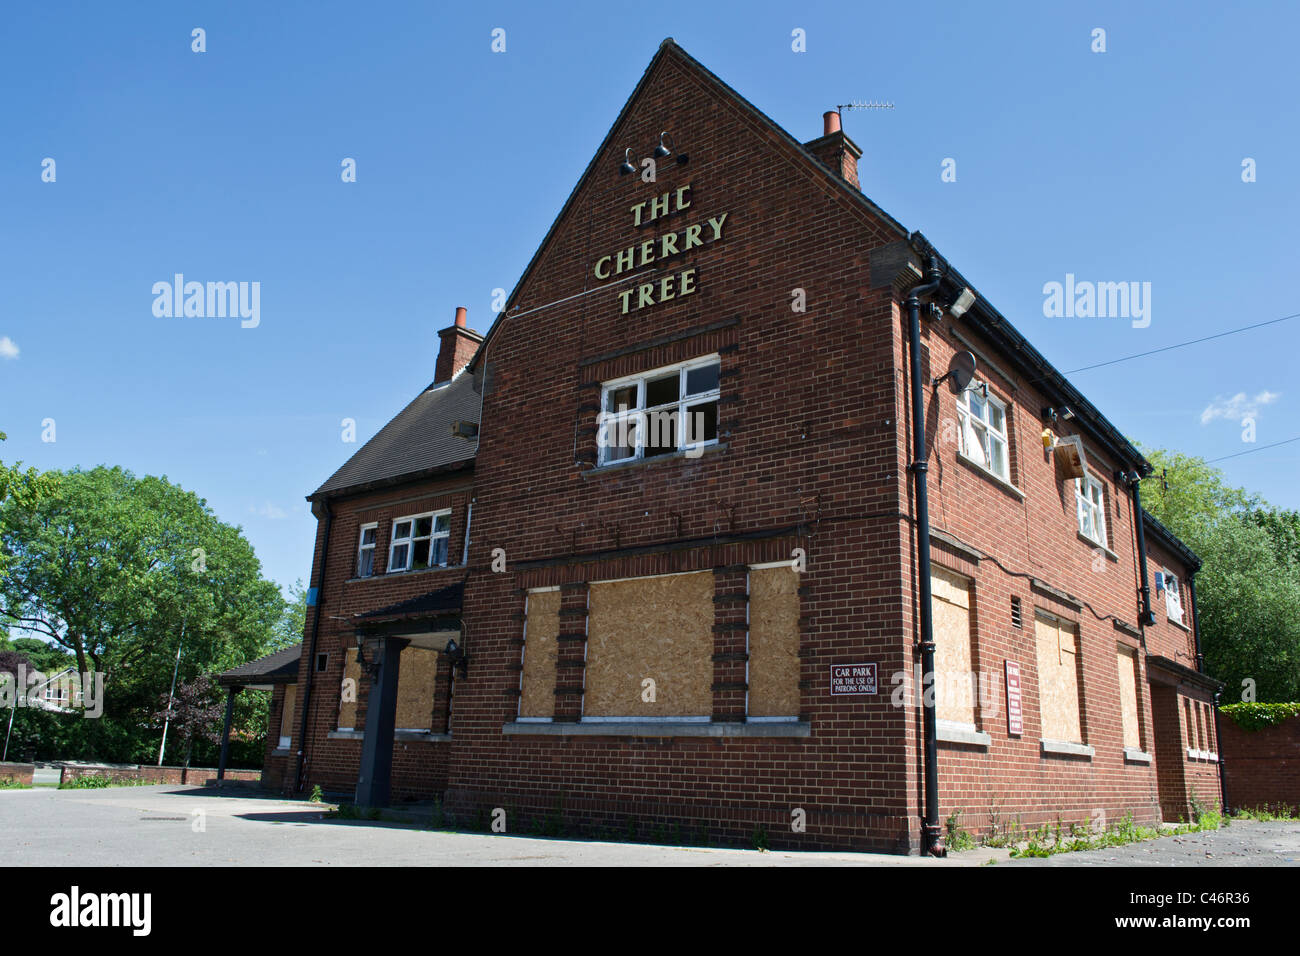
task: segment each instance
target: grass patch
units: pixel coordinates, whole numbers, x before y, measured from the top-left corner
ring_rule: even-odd
[[[1225,823],[1234,820],[1246,820],[1260,822],[1293,821],[1300,818],[1292,807],[1284,804],[1277,804],[1254,808],[1244,808],[1235,810]]]
[[[31,789],[32,785],[22,783],[22,782],[12,779],[4,779],[0,781],[0,790],[7,789]]]
[[[1135,824],[1130,813],[1117,822],[1097,834],[1075,823],[1064,828],[1059,818],[1054,828],[1045,824],[1030,833],[1024,844],[1013,847],[1010,852],[1011,858],[1041,858],[1061,853],[1118,847],[1163,837],[1218,829],[1226,825],[1225,819],[1219,811],[1202,808],[1193,801],[1195,822],[1180,824],[1172,828],[1147,827]]]

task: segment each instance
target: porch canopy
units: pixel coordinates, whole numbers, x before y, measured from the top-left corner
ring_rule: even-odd
[[[298,643],[216,675],[217,683],[228,690],[217,778],[219,784],[223,779],[228,758],[230,731],[235,697],[243,688],[271,692],[278,684],[296,684],[303,644]]]

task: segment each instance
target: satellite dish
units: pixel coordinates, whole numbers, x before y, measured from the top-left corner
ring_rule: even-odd
[[[955,391],[960,392],[965,390],[973,379],[976,369],[976,359],[970,351],[959,351],[951,359],[948,375],[954,383]]]

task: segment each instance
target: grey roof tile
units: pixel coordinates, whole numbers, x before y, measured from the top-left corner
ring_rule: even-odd
[[[478,422],[481,402],[474,375],[466,370],[449,382],[431,386],[419,395],[389,422],[313,493],[312,498],[417,474],[437,467],[473,460],[477,449],[477,439],[457,437],[451,433],[451,424],[457,421]]]

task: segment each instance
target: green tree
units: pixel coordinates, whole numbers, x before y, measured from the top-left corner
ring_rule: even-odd
[[[0,623],[35,633],[72,655],[80,672],[104,674],[107,712],[145,711],[156,693],[169,687],[177,650],[183,646],[180,679],[184,681],[255,658],[271,645],[275,626],[283,615],[285,602],[272,582],[262,579],[259,561],[239,528],[222,523],[202,499],[159,477],[139,478],[120,468],[101,467],[60,473],[51,494],[0,503],[0,548],[9,560],[0,577]]]
[[[303,641],[307,612],[307,592],[300,578],[289,589],[289,597],[285,604],[284,613],[276,625],[272,644],[267,650],[281,650]]]
[[[25,508],[31,507],[43,497],[52,493],[57,485],[57,477],[50,474],[42,474],[33,468],[22,470],[20,462],[10,466],[0,462],[0,516],[6,507]],[[5,550],[0,547],[0,573],[4,570],[6,559]],[[0,441],[7,441],[7,436],[0,431]]]
[[[1300,700],[1300,579],[1295,561],[1288,556],[1286,518],[1268,518],[1274,512],[1258,497],[1226,483],[1221,472],[1197,458],[1157,449],[1144,451],[1157,473],[1143,482],[1144,506],[1199,555],[1204,563],[1196,578],[1197,608],[1207,672],[1225,682],[1224,702],[1240,700],[1244,686],[1254,686],[1258,701]],[[1166,489],[1158,477],[1163,468],[1168,484]]]

